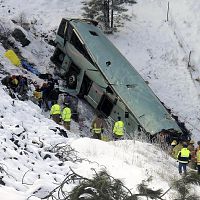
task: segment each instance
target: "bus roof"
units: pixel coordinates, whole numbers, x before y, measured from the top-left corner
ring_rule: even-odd
[[[181,133],[181,131],[175,120],[171,116],[163,105],[136,70],[102,32],[102,31],[91,23],[84,21],[76,19],[70,21],[70,22],[77,32],[84,43],[86,48],[91,55],[93,60],[97,65],[99,69],[110,85],[114,90],[127,107],[133,114],[146,131],[152,134],[157,133],[163,130],[173,129]]]

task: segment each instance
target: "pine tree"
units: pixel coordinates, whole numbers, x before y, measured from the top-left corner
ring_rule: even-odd
[[[101,25],[104,32],[108,33],[112,33],[113,31],[117,31],[117,28],[123,26],[125,20],[130,20],[130,16],[124,13],[128,11],[128,9],[123,6],[127,5],[131,5],[137,2],[134,0],[85,0],[81,3],[83,3],[83,11],[84,9],[83,17],[96,20],[100,22]]]

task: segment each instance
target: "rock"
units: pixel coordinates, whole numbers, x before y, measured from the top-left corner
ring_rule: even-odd
[[[26,38],[25,34],[19,29],[18,28],[14,29],[14,31],[12,33],[13,38],[14,37],[16,41],[20,42],[22,45],[22,47],[28,46],[30,43],[30,41]]]

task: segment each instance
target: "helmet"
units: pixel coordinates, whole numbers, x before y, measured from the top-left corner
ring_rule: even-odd
[[[193,144],[196,143],[192,140],[191,139],[189,143],[191,144]]]
[[[172,145],[177,145],[177,141],[175,140],[173,140],[171,144]]]
[[[37,84],[33,86],[37,89],[41,87]]]
[[[188,147],[188,146],[187,142],[183,142],[183,147]]]
[[[68,106],[69,106],[69,102],[64,102],[63,105]]]
[[[197,144],[200,145],[200,141],[198,141]]]
[[[59,85],[55,84],[54,88],[57,89],[59,89]]]

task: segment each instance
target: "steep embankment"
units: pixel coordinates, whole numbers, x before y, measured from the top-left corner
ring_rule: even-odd
[[[65,179],[70,167],[78,173],[86,177],[91,178],[93,173],[92,167],[97,171],[103,168],[107,169],[111,175],[123,180],[125,184],[135,192],[137,184],[151,176],[154,178],[149,187],[167,189],[169,189],[169,180],[175,177],[179,178],[177,174],[177,170],[176,161],[171,158],[157,148],[149,144],[131,141],[110,142],[108,143],[87,138],[77,138],[76,131],[69,133],[69,139],[59,135],[59,131],[54,132],[56,124],[42,115],[41,110],[36,105],[29,101],[25,102],[11,99],[4,90],[2,85],[0,85],[0,94],[1,98],[0,111],[0,142],[1,146],[0,153],[1,179],[6,186],[0,188],[0,195],[3,200],[25,200],[32,195],[31,200],[38,200],[43,197],[60,184]],[[144,0],[139,2],[132,12],[136,14],[136,19],[128,23],[125,29],[116,35],[117,40],[113,39],[119,48],[149,83],[164,103],[172,108],[183,116],[193,117],[193,110],[190,103],[194,102],[194,108],[197,102],[195,95],[195,89],[188,74],[183,67],[184,63],[181,59],[184,57],[175,44],[172,33],[170,33],[168,28],[163,20],[163,15],[153,1]],[[18,16],[22,11],[25,11],[28,19],[36,20],[35,28],[37,32],[52,33],[53,27],[57,26],[62,16],[76,16],[80,14],[80,1],[71,0],[66,2],[55,0],[50,2],[46,0],[25,1],[21,0],[14,2],[11,0],[1,0],[3,7],[0,7],[1,23],[6,26],[8,19]],[[33,37],[32,33],[27,33],[27,37],[31,40],[33,46],[22,48],[18,42],[17,45],[23,52],[24,56],[36,63],[44,62],[42,70],[50,70],[46,67],[49,61],[50,50],[41,37]],[[0,44],[0,56],[3,67],[0,66],[2,74],[7,71],[13,74],[18,73],[23,73],[21,70],[11,65],[3,56],[5,50]],[[67,148],[61,148],[61,161],[55,154],[59,149],[56,145],[61,143]],[[70,191],[76,185],[73,183],[66,185],[66,191]],[[37,49],[36,54],[32,54],[32,49]],[[74,152],[69,145],[81,153]],[[28,73],[27,75],[34,79],[37,78]],[[170,191],[170,195],[166,195],[168,200],[173,191]],[[85,107],[80,111],[87,113]],[[156,9],[154,13],[155,17],[151,16],[154,9]],[[162,21],[158,20],[161,15]],[[185,91],[189,94],[184,96]],[[179,105],[180,101],[184,105]],[[155,13],[158,12],[159,17]],[[39,70],[41,66],[37,66]],[[176,84],[179,86],[178,90]]]

